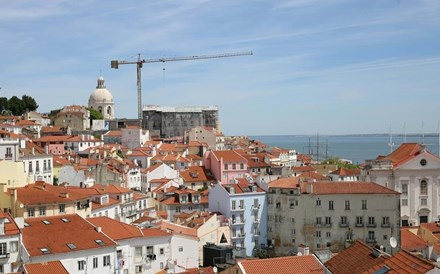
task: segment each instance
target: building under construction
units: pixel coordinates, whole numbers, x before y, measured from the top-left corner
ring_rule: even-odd
[[[169,107],[154,105],[147,105],[143,107],[143,128],[149,130],[151,135],[154,135],[163,138],[170,138],[178,136],[183,136],[185,131],[198,126],[202,126],[215,128],[219,130],[218,111],[218,106],[193,106],[173,107]]]

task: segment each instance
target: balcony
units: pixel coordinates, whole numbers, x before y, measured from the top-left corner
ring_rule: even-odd
[[[355,227],[364,227],[364,223],[357,223],[356,222]]]
[[[390,223],[382,223],[381,226],[383,228],[389,228],[390,227]]]
[[[367,227],[373,228],[377,227],[377,224],[375,223],[369,223],[368,222]]]
[[[325,227],[329,228],[332,227],[332,223],[327,223],[326,222]]]
[[[233,212],[240,211],[244,211],[245,210],[245,206],[243,205],[239,205],[238,207],[234,207],[236,208],[231,207],[231,211],[235,211]]]
[[[244,238],[245,238],[246,234],[247,233],[238,233],[234,235],[234,233],[231,238],[233,239]]]
[[[231,220],[231,225],[244,225],[245,223],[245,219],[235,219]]]
[[[344,228],[349,226],[349,223],[347,222],[340,222],[339,225],[339,227]]]
[[[377,243],[376,239],[374,238],[366,238],[366,241],[365,242],[370,244],[374,244]]]
[[[258,218],[254,218],[253,221],[254,224],[259,224],[260,223],[260,219]]]
[[[253,237],[259,237],[260,235],[260,231],[253,231]]]
[[[13,154],[7,154],[9,153],[5,154],[5,160],[12,160],[13,156]]]
[[[252,206],[252,210],[258,211],[259,207],[260,209],[260,204],[255,204]]]
[[[9,258],[10,257],[10,253],[2,253],[4,254],[0,254],[0,259]]]
[[[324,224],[320,223],[315,223],[315,227],[319,228],[324,227]]]

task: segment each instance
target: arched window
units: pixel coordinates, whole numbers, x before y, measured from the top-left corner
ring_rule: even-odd
[[[428,195],[428,185],[426,180],[422,180],[420,183],[420,195]]]
[[[111,108],[109,105],[107,108],[107,114],[110,115],[111,115]]]
[[[102,107],[100,106],[99,105],[98,110],[101,114],[102,112]]]

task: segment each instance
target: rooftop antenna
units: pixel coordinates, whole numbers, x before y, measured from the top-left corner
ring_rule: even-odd
[[[440,121],[438,121],[438,124],[437,131],[439,135],[438,139],[439,153],[438,155],[440,156]]]
[[[424,141],[425,138],[424,133],[424,123],[422,120],[422,126],[421,130],[422,134],[422,145],[426,144],[425,143],[425,139]]]
[[[392,134],[391,128],[391,124],[390,123],[389,132],[389,137],[390,139],[388,145],[390,148],[390,154],[393,150],[393,148],[395,144],[393,143]]]

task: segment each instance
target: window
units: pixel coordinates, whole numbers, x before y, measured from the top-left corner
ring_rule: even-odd
[[[59,204],[59,213],[65,213],[65,204]]]
[[[421,206],[427,206],[427,199],[426,198],[422,198],[421,201]]]
[[[316,201],[316,206],[321,206],[321,200],[318,198]]]
[[[356,225],[359,226],[363,225],[363,217],[361,216],[357,216],[356,219]]]
[[[368,217],[368,224],[371,225],[375,225],[375,218],[373,217]]]
[[[240,209],[244,209],[244,200],[240,200],[239,203],[239,207]]]
[[[235,210],[236,208],[236,202],[234,199],[232,202],[232,210]]]
[[[408,206],[408,199],[402,199],[402,204],[400,205],[404,206]]]
[[[98,268],[98,257],[94,257],[93,260],[93,268]]]
[[[224,164],[224,170],[228,170],[228,164]]]
[[[402,184],[402,189],[401,190],[403,195],[407,195],[408,193],[408,184]]]
[[[382,220],[382,224],[385,225],[389,225],[389,217],[383,217]]]
[[[334,210],[334,202],[333,201],[329,201],[329,210]]]
[[[321,225],[321,220],[322,218],[321,217],[317,217],[316,219],[316,223],[317,225]]]
[[[347,219],[347,217],[345,216],[341,216],[341,225],[347,225],[348,224]]]
[[[0,256],[4,255],[3,256],[7,254],[7,244],[5,243],[0,243]]]
[[[162,261],[160,264],[160,269],[163,269],[164,267],[164,263]]]
[[[77,262],[78,264],[78,270],[85,270],[85,266],[86,262],[87,261],[81,260]]]
[[[178,249],[179,252],[183,252],[183,246],[180,246]]]
[[[362,209],[365,210],[367,209],[367,200],[362,200]]]
[[[162,255],[164,254],[164,248],[160,248],[159,250],[159,254]]]
[[[109,266],[110,266],[110,255],[105,255],[107,256],[103,256],[103,265],[104,267]]]
[[[292,229],[291,230],[291,234],[294,235],[296,234],[296,229],[294,228]]]
[[[9,252],[18,252],[18,241],[13,241],[9,243]]]
[[[420,195],[428,195],[428,187],[427,182],[426,180],[422,180],[420,183]]]
[[[375,235],[374,231],[369,231],[368,234],[368,240],[371,241],[375,241]]]
[[[135,273],[142,273],[143,269],[142,270],[142,265],[136,265],[135,268]]]
[[[350,200],[345,200],[345,210],[350,210]]]
[[[291,222],[294,223],[295,222],[295,218],[291,218]]]
[[[326,217],[326,225],[331,225],[331,217]]]
[[[331,238],[331,232],[326,232],[326,236],[327,238]]]
[[[236,164],[234,162],[232,165],[232,169],[235,170],[236,168]]]
[[[240,169],[244,169],[244,164],[242,163],[240,163]]]
[[[35,215],[35,210],[32,206],[31,208],[28,208],[28,217],[34,217]]]
[[[36,161],[36,172],[39,172],[39,161]]]
[[[33,172],[33,166],[31,161],[29,161],[28,166],[28,171],[31,175]]]
[[[315,235],[316,235],[317,238],[321,238],[321,231],[316,231]]]
[[[141,257],[142,255],[142,247],[135,247],[135,257]]]

